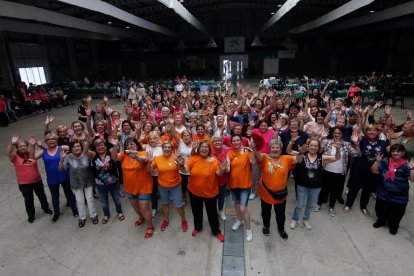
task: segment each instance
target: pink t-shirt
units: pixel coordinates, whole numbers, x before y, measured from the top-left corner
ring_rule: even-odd
[[[38,169],[37,162],[35,159],[27,159],[23,158],[17,154],[13,158],[12,162],[14,165],[18,184],[30,184],[38,182],[42,180]]]
[[[263,134],[259,129],[253,129],[252,132],[258,134],[262,136],[265,142],[265,144],[260,150],[261,153],[269,153],[269,144],[272,139],[274,135],[275,131],[272,129],[267,130],[266,133]]]
[[[212,152],[213,156],[217,159],[220,164],[226,159],[227,153],[232,148],[228,147],[225,145],[223,145],[221,152],[217,152],[213,147]],[[224,173],[223,175],[217,177],[219,186],[223,186],[224,184],[228,184],[228,179],[229,175],[228,173]]]

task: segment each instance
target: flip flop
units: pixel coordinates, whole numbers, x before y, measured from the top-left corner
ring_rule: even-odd
[[[109,220],[109,217],[105,218],[106,217],[102,218],[101,222],[103,223],[101,224],[107,224]]]
[[[121,213],[122,214],[118,214],[118,217],[119,221],[123,221],[125,219],[125,215]]]

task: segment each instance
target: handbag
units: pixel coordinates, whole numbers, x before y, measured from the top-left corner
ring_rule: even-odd
[[[263,180],[262,181],[263,187],[267,190],[270,195],[276,200],[280,200],[286,198],[288,194],[288,192],[287,188],[277,191],[271,191],[265,184]]]

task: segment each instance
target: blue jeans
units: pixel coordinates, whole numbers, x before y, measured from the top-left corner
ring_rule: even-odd
[[[226,196],[227,196],[227,184],[223,184],[225,185],[219,187],[218,204],[218,210],[221,211],[223,210]]]
[[[117,182],[116,184],[106,185],[96,185],[97,188],[100,195],[100,199],[103,210],[104,216],[110,216],[109,207],[109,200],[108,193],[110,193],[115,205],[117,214],[118,213],[123,213],[119,196],[119,185]]]
[[[240,205],[243,206],[247,207],[251,190],[250,188],[234,188],[236,189],[231,189],[232,197],[234,201],[239,201]]]
[[[293,213],[292,220],[298,221],[299,220],[299,216],[302,209],[305,205],[305,200],[306,202],[306,206],[304,215],[303,220],[308,221],[310,218],[311,213],[316,202],[318,198],[321,188],[309,188],[299,185],[297,187],[297,195],[295,208]]]
[[[53,211],[55,215],[60,215],[60,203],[59,198],[60,196],[59,187],[62,186],[64,193],[73,213],[76,213],[77,211],[76,199],[70,187],[70,186],[69,182],[63,182],[65,183],[48,185],[52,198]]]

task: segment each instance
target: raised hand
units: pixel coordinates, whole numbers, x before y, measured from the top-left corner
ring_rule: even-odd
[[[328,102],[330,98],[331,97],[327,94],[326,93],[323,99],[324,102]]]
[[[112,138],[114,137],[108,137],[108,142],[114,146],[119,146],[119,140],[117,139]]]
[[[298,132],[294,133],[291,133],[291,142],[293,143],[297,141],[300,137],[298,133]]]
[[[147,152],[148,158],[148,162],[152,162],[155,158],[153,154],[153,151],[149,151]]]
[[[103,99],[103,101],[107,102],[108,101],[108,97],[106,96],[104,96]]]
[[[384,107],[384,112],[386,115],[390,115],[391,113],[391,106],[387,105]]]
[[[329,134],[329,130],[331,130],[327,127],[325,127],[322,132],[321,135],[321,137],[325,139],[326,138],[327,138]]]
[[[47,116],[45,121],[45,125],[49,125],[55,118],[54,116]]]
[[[273,126],[274,129],[278,131],[280,130],[282,126],[281,121],[280,119],[276,121],[275,122]]]
[[[228,162],[225,158],[221,164],[220,162],[220,166],[219,164],[221,170],[223,171],[227,168],[229,163]]]
[[[140,130],[142,127],[142,123],[140,121],[136,121],[135,123],[134,121],[135,127],[136,130]]]
[[[16,134],[12,136],[11,143],[12,145],[16,145],[20,138],[20,135],[18,134]]]
[[[39,147],[42,147],[42,143],[38,138],[36,141],[36,145]]]
[[[249,142],[249,147],[253,149],[254,151],[256,149],[256,145],[253,139],[250,139]]]
[[[352,134],[351,138],[351,142],[355,144],[356,146],[359,142],[359,133],[356,131],[355,130]]]
[[[87,117],[91,116],[92,112],[92,109],[91,108],[87,108],[89,109],[85,109],[87,110],[85,111],[87,116],[89,116]]]
[[[409,165],[410,170],[414,169],[414,158],[411,158],[411,159],[408,165]]]
[[[406,115],[407,119],[411,120],[412,116],[412,112],[413,111],[409,110],[404,111],[406,112]]]
[[[303,76],[306,81],[310,80],[309,79],[308,76],[305,75]]]
[[[306,144],[301,145],[303,146],[298,146],[298,150],[300,153],[304,153],[308,151],[308,145]]]
[[[33,136],[29,136],[27,140],[30,145],[35,146],[36,144],[36,140]]]
[[[64,159],[67,154],[64,148],[62,147],[61,146],[60,153],[60,158],[63,159]]]
[[[375,157],[376,161],[380,162],[382,160],[383,156],[384,155],[378,152]]]
[[[175,151],[173,156],[175,161],[178,163],[176,164],[183,165],[184,165],[185,161],[184,157],[177,151]]]
[[[194,141],[191,142],[192,148],[197,148],[198,146],[198,142]]]

